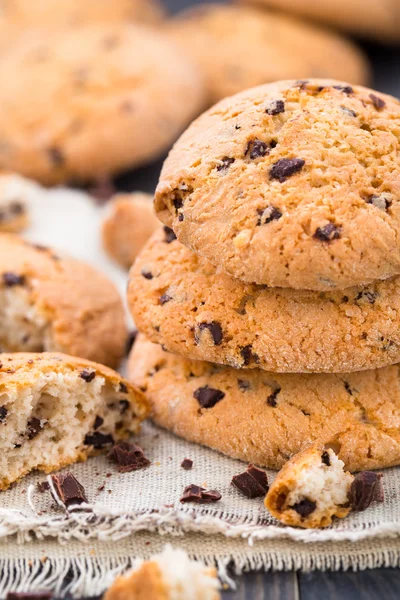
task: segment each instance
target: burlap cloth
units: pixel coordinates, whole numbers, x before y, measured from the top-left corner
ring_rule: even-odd
[[[120,475],[106,457],[98,457],[70,468],[85,488],[90,504],[88,510],[68,513],[55,506],[49,492],[39,493],[35,484],[46,479],[44,475],[31,475],[0,496],[0,597],[4,598],[8,590],[53,589],[57,592],[69,591],[77,596],[99,594],[110,584],[117,574],[130,566],[135,558],[150,556],[168,542],[186,549],[190,555],[217,566],[222,579],[230,583],[233,574],[252,569],[332,569],[361,569],[400,565],[400,468],[386,470],[384,476],[385,502],[337,522],[329,529],[313,531],[301,530],[281,526],[267,515],[262,499],[245,499],[230,483],[232,476],[244,470],[244,464],[207,449],[183,441],[147,423],[137,440],[153,463],[148,469]],[[111,276],[123,293],[127,276],[109,261],[102,250],[99,235],[101,212],[81,193],[62,190],[45,192],[16,179],[10,191],[27,195],[32,213],[32,225],[26,236],[39,243],[50,244],[96,265]],[[183,488],[192,482],[222,492],[222,501],[205,506],[182,505],[179,501]],[[192,471],[184,471],[179,465],[186,456],[195,462]]]

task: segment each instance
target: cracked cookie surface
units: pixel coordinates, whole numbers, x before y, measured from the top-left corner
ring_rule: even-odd
[[[171,230],[160,230],[156,232],[140,254],[131,270],[128,291],[129,305],[138,328],[153,341],[164,345],[166,349],[191,358],[226,364],[237,368],[254,367],[280,372],[341,372],[362,370],[386,366],[400,361],[400,280],[399,276],[364,287],[355,287],[342,291],[320,292],[267,287],[244,283],[220,272],[208,261],[197,256],[175,239]]]
[[[140,335],[133,348],[130,358],[128,377],[135,385],[143,390],[151,405],[154,422],[185,439],[213,448],[233,458],[237,458],[262,466],[279,469],[295,454],[314,443],[329,444],[350,471],[388,467],[400,463],[400,378],[398,365],[378,370],[347,374],[275,374],[257,370],[239,370],[186,359],[166,352]]]
[[[254,88],[220,102],[195,121],[176,143],[164,165],[155,198],[155,207],[160,219],[173,230],[181,242],[231,275],[245,281],[277,287],[320,290],[343,289],[356,285],[363,285],[400,273],[400,205],[398,200],[400,193],[400,102],[392,97],[364,88],[328,80],[286,81]]]

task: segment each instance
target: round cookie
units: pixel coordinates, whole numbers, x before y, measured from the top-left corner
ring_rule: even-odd
[[[350,288],[344,291],[317,292],[260,286],[242,283],[217,270],[212,264],[192,253],[175,239],[170,230],[160,230],[151,239],[137,259],[131,270],[128,291],[128,300],[133,317],[139,329],[154,342],[162,344],[166,349],[191,358],[229,365],[236,368],[255,367],[278,372],[336,372],[357,371],[386,366],[400,361],[400,276],[365,287]]]
[[[152,407],[153,421],[188,440],[208,446],[232,457],[278,470],[295,454],[314,443],[327,444],[334,449],[349,471],[376,469],[400,464],[400,381],[398,364],[379,370],[348,374],[274,374],[259,370],[238,370],[197,361],[191,361],[162,351],[160,347],[139,336],[130,355],[128,378],[144,391]]]
[[[2,233],[0,237],[0,351],[5,352],[29,352],[60,351],[114,367],[118,365],[124,353],[127,336],[124,308],[120,297],[112,282],[104,275],[85,263],[73,259],[60,257],[50,249],[26,242],[13,235]]]
[[[0,75],[7,84],[0,89],[0,169],[14,171],[47,184],[69,181],[84,181],[112,175],[152,160],[166,150],[191,118],[199,112],[203,104],[203,85],[194,67],[170,41],[157,32],[140,25],[102,25],[98,24],[51,35],[36,34],[29,36],[16,45],[0,63]],[[29,103],[25,91],[29,89]]]
[[[119,194],[107,205],[108,213],[102,225],[102,234],[103,246],[110,256],[124,268],[128,269],[133,263],[143,246],[155,230],[160,228],[160,223],[154,213],[151,195],[139,192],[129,194]]]
[[[370,74],[367,60],[356,46],[335,33],[280,13],[264,11],[245,7],[206,4],[187,9],[167,23],[167,30],[199,67],[205,79],[211,103],[251,87],[281,79],[313,77],[328,77],[350,81],[356,84],[365,84],[369,82]]]
[[[322,290],[365,284],[400,273],[400,247],[397,241],[400,231],[400,179],[399,154],[400,102],[392,97],[364,88],[326,80],[314,80],[307,82],[280,82],[252,89],[220,102],[194,122],[175,145],[164,165],[155,198],[155,208],[160,219],[174,230],[179,240],[233,276],[245,281],[277,287]]]
[[[36,27],[60,28],[75,27],[88,24],[99,23],[118,23],[126,21],[137,21],[151,23],[160,22],[164,16],[164,11],[159,0],[100,0],[33,0],[6,0],[0,3],[0,17],[5,23],[18,26],[24,29]]]
[[[309,0],[236,0],[244,4],[256,4],[260,6],[290,11],[297,15],[315,20],[360,36],[385,42],[396,42],[400,40],[400,6],[398,0],[325,0],[321,1]]]

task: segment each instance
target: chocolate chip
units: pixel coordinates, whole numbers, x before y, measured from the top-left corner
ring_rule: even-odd
[[[114,443],[113,435],[109,434],[105,434],[98,432],[94,432],[94,433],[86,435],[84,441],[85,445],[90,445],[97,449],[102,449],[106,446]]]
[[[153,274],[149,271],[145,270],[147,269],[143,269],[141,270],[141,274],[145,279],[149,280],[153,279]]]
[[[3,273],[2,278],[4,283],[7,287],[11,287],[19,285],[21,285],[21,286],[25,284],[25,276],[16,274],[11,272],[7,272]]]
[[[176,236],[172,229],[166,226],[163,227],[165,235],[164,240],[168,244],[176,240]]]
[[[118,465],[118,472],[125,473],[141,469],[149,466],[152,463],[145,457],[143,449],[137,445],[125,441],[121,441],[114,445],[109,454],[108,457]]]
[[[64,155],[60,149],[56,147],[52,147],[47,150],[47,152],[49,157],[54,166],[59,167],[63,166],[65,162],[65,158]]]
[[[94,430],[96,430],[104,423],[104,419],[102,417],[98,416],[96,416],[95,421],[93,426]]]
[[[213,407],[220,401],[225,397],[225,393],[220,390],[212,388],[207,385],[195,390],[193,394],[194,397],[198,402],[201,408],[209,409]]]
[[[383,194],[381,195],[372,195],[366,200],[367,204],[371,204],[377,208],[383,210],[387,211],[390,207],[392,205],[392,201],[389,199],[388,195]]]
[[[344,106],[340,106],[342,112],[348,116],[353,117],[357,117],[357,113],[353,110]]]
[[[47,591],[38,591],[34,592],[8,592],[5,600],[51,600],[55,595],[51,592]]]
[[[8,409],[4,406],[1,406],[0,409],[0,423],[6,422],[5,421],[8,413]]]
[[[314,233],[313,238],[317,239],[324,242],[329,242],[333,240],[341,238],[341,227],[337,226],[332,223],[329,223],[323,227],[318,227]]]
[[[184,470],[191,470],[193,466],[193,461],[190,459],[186,458],[182,461],[181,466]]]
[[[40,432],[43,428],[43,427],[42,423],[40,419],[36,417],[33,417],[28,421],[27,426],[27,432],[26,434],[29,440],[31,440],[35,438]]]
[[[376,110],[380,111],[384,109],[386,105],[386,102],[381,98],[372,93],[369,96],[372,102],[372,103]]]
[[[283,100],[274,100],[276,101],[272,101],[266,111],[267,114],[272,116],[285,112],[285,104]]]
[[[247,147],[245,153],[246,156],[249,155],[250,159],[254,160],[258,158],[266,156],[270,153],[270,149],[266,143],[258,139],[253,140],[248,142]]]
[[[253,363],[259,364],[259,358],[257,354],[252,352],[252,345],[250,344],[240,348],[240,353],[242,357],[244,362],[244,366],[247,366]]]
[[[361,472],[356,475],[351,485],[349,495],[349,500],[353,511],[362,511],[368,508],[373,501],[383,502],[384,496],[382,481],[383,474],[370,471],[364,471],[366,472]]]
[[[181,222],[184,220],[184,214],[182,213],[181,212],[178,216],[178,221]]]
[[[350,95],[354,93],[354,91],[352,87],[351,86],[335,85],[334,84],[333,88],[338,90],[348,95]]]
[[[307,498],[297,503],[290,507],[291,508],[296,511],[299,515],[303,517],[307,517],[314,512],[317,506],[315,502]]]
[[[175,193],[172,199],[173,204],[176,210],[182,208],[183,204],[183,198],[177,193]]]
[[[138,334],[138,330],[133,330],[128,334],[125,347],[125,353],[127,356],[130,352],[134,344]]]
[[[251,385],[249,381],[248,380],[238,379],[238,384],[239,388],[243,391],[246,391],[250,389],[251,387]]]
[[[324,451],[321,457],[322,463],[329,467],[331,464],[329,453],[326,451]]]
[[[119,402],[120,410],[121,414],[123,414],[129,409],[130,405],[129,401],[127,400],[120,400]]]
[[[353,392],[351,388],[349,383],[345,381],[344,382],[344,386],[346,390],[349,394],[350,395],[352,396],[353,394]]]
[[[253,465],[249,465],[246,471],[233,477],[231,483],[233,485],[247,498],[253,498],[265,496],[268,491],[269,487],[267,475],[263,470],[259,469]]]
[[[355,300],[358,302],[365,303],[374,304],[376,300],[379,296],[379,293],[375,292],[367,291],[361,291],[357,296]]]
[[[120,382],[119,387],[119,392],[122,393],[126,394],[128,393],[128,389],[127,385],[123,382]]]
[[[288,178],[297,173],[300,172],[305,164],[305,160],[300,158],[296,158],[290,159],[284,158],[277,161],[272,167],[270,171],[270,179],[276,179],[281,183],[285,182]]]
[[[216,502],[220,500],[222,496],[218,491],[214,490],[207,491],[203,488],[193,484],[191,484],[184,489],[183,495],[180,499],[180,502],[183,503],[192,502],[200,504],[207,504]]]
[[[267,399],[267,404],[272,407],[275,408],[277,405],[277,397],[281,390],[281,389],[279,386],[277,389],[273,391],[273,392]]]
[[[223,339],[223,333],[222,328],[219,322],[215,321],[209,322],[203,322],[198,325],[198,329],[201,334],[205,329],[209,331],[214,344],[215,345],[220,345]],[[200,341],[200,336],[196,336],[197,343],[201,342]]]
[[[165,293],[159,299],[159,304],[162,305],[163,305],[167,303],[172,300],[172,297]]]
[[[90,382],[96,377],[96,371],[94,370],[85,369],[81,371],[79,375],[83,380],[89,383]]]
[[[74,476],[71,472],[66,472],[68,473],[51,475],[52,482],[58,497],[65,506],[69,507],[69,506],[88,502],[84,488]]]
[[[267,224],[274,220],[278,220],[282,217],[282,213],[279,209],[274,206],[270,205],[264,209],[258,209],[258,213],[259,217],[258,216],[257,226],[259,226]]]
[[[225,171],[230,167],[230,165],[234,163],[235,162],[235,158],[225,156],[222,160],[221,158],[221,165],[220,163],[217,167],[217,170],[218,172]]]

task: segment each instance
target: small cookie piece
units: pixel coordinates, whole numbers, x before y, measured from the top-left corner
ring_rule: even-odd
[[[1,20],[8,25],[17,26],[24,30],[35,27],[52,29],[73,28],[95,23],[121,23],[129,21],[136,21],[150,23],[159,23],[165,15],[163,8],[159,0],[112,0],[86,0],[82,1],[78,0],[36,0],[14,0],[2,2],[0,9]]]
[[[349,372],[381,367],[400,362],[400,276],[376,283],[367,287],[350,288],[344,291],[318,292],[267,287],[243,283],[222,273],[206,260],[194,254],[179,242],[161,230],[156,232],[139,256],[131,270],[128,291],[128,302],[137,327],[153,341],[162,344],[166,349],[190,358],[228,365],[238,368],[258,368],[278,372]]]
[[[260,6],[290,11],[299,16],[308,18],[357,35],[386,43],[394,43],[400,41],[400,14],[397,0],[325,0],[321,1],[309,0],[235,0],[245,4],[256,4]]]
[[[113,367],[118,365],[124,353],[127,333],[123,303],[113,283],[104,275],[85,263],[69,258],[61,258],[51,249],[24,241],[15,235],[2,233],[0,239],[0,350],[10,352],[26,352],[59,351],[99,362]]]
[[[168,544],[162,553],[151,557],[149,561],[138,561],[133,571],[117,578],[109,590],[105,593],[104,600],[220,600],[219,590],[220,586],[215,569],[206,567],[200,561],[192,561],[182,549],[174,549]]]
[[[400,101],[372,90],[335,81],[317,80],[280,82],[252,89],[222,101],[194,122],[175,145],[164,165],[155,196],[155,206],[158,217],[173,230],[180,241],[232,276],[245,281],[272,286],[323,291],[367,284],[400,273],[400,248],[396,240],[400,234],[400,170],[397,156],[399,152]]]
[[[138,192],[131,194],[119,194],[112,199],[107,208],[108,214],[102,225],[102,234],[103,246],[110,256],[124,268],[128,269],[133,263],[141,249],[156,229],[160,228],[160,223],[154,213],[152,202],[152,195]]]
[[[172,37],[195,62],[203,73],[211,103],[251,87],[278,80],[311,77],[328,77],[345,80],[364,85],[370,82],[370,72],[366,58],[353,43],[330,31],[281,13],[238,6],[203,4],[183,11],[167,23],[167,30]]]
[[[0,169],[14,171],[48,185],[71,181],[82,182],[110,176],[153,160],[168,148],[188,122],[198,113],[203,105],[203,85],[195,68],[171,41],[158,32],[141,25],[94,24],[68,31],[45,33],[39,31],[23,37],[0,62],[0,76],[9,82],[0,89],[0,136],[2,141],[0,151]],[[29,102],[25,101],[28,88]]]
[[[278,470],[295,454],[315,443],[325,444],[334,449],[349,471],[379,469],[400,464],[400,365],[375,370],[349,374],[276,374],[256,369],[240,370],[187,359],[166,352],[139,335],[130,357],[128,373],[130,380],[146,394],[152,409],[152,417],[157,424],[188,440],[217,450],[233,458]]]
[[[117,373],[99,364],[65,355],[52,353],[1,354],[0,383],[2,390],[0,413],[0,491],[4,489],[34,469],[49,473],[110,448],[113,443],[138,430],[140,423],[148,414],[148,403],[142,393],[127,382]]]
[[[285,525],[296,526],[304,528],[315,528],[326,527],[331,524],[334,517],[343,518],[347,516],[352,508],[349,499],[350,490],[354,477],[350,473],[345,471],[343,461],[339,460],[332,449],[325,449],[319,445],[315,445],[294,456],[281,470],[272,484],[265,500],[265,506],[274,517]]]

